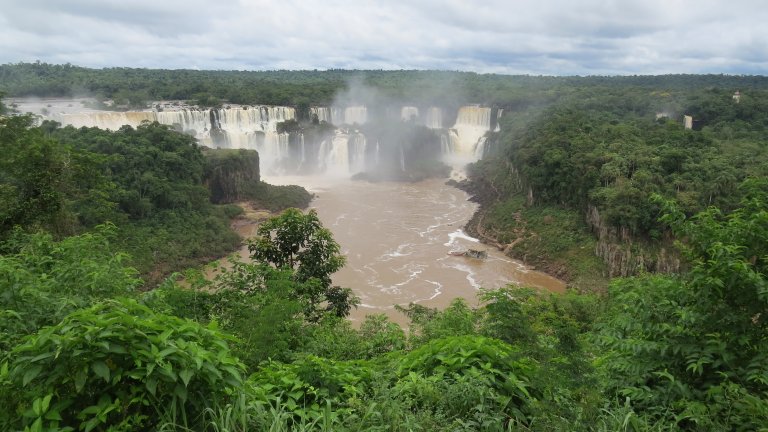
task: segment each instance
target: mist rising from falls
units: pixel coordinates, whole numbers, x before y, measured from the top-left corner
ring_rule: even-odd
[[[365,124],[368,120],[367,106],[348,106],[346,107],[335,107],[331,108],[331,123],[338,125],[342,125]]]
[[[426,112],[424,122],[425,126],[431,129],[439,129],[443,128],[443,112],[441,108],[435,107],[429,107]]]
[[[411,121],[419,119],[419,110],[417,107],[409,106],[405,106],[401,108],[401,112],[400,116],[402,121]]]

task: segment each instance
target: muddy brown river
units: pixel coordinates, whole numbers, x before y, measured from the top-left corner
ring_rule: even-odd
[[[520,262],[506,257],[503,253],[464,234],[462,228],[475,212],[477,205],[469,201],[466,192],[444,184],[444,180],[431,180],[415,183],[372,183],[302,177],[273,177],[263,179],[271,184],[299,184],[317,195],[309,206],[316,209],[323,225],[331,230],[347,259],[347,265],[333,276],[334,284],[352,288],[362,303],[351,315],[351,320],[359,322],[367,314],[384,313],[392,320],[402,324],[408,320],[394,309],[394,305],[407,305],[412,302],[426,306],[444,308],[456,297],[466,298],[470,304],[475,304],[479,288],[496,288],[515,283],[561,293],[566,287],[563,282],[546,274],[529,269]],[[482,260],[460,256],[450,256],[449,252],[468,248],[486,250],[489,258]]]

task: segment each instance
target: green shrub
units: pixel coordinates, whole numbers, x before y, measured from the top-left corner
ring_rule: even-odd
[[[348,362],[339,362],[312,356],[308,356],[288,364],[273,362],[256,374],[252,376],[250,380],[256,400],[263,405],[275,405],[291,412],[296,423],[315,421],[326,415],[328,406],[335,406],[334,415],[349,415],[352,411],[347,407],[357,404],[365,392],[368,383],[372,380],[373,370],[370,364],[364,361]]]
[[[5,404],[0,420],[5,421],[5,430],[30,427],[34,430],[65,428],[88,431],[96,429],[124,430],[153,429],[160,423],[168,422],[192,426],[201,420],[205,408],[227,401],[230,389],[240,387],[242,366],[230,353],[225,337],[211,326],[207,328],[191,321],[158,314],[132,300],[122,299],[109,301],[71,314],[58,325],[48,327],[29,337],[12,351],[8,375],[11,387],[2,392],[9,398],[13,393],[15,400]]]
[[[125,264],[128,258],[125,254],[115,253],[112,243],[117,229],[112,225],[98,226],[95,232],[67,238],[59,242],[53,240],[52,235],[43,233],[27,235],[17,230],[6,246],[16,252],[0,255],[0,334],[0,357],[18,343],[22,337],[35,332],[43,326],[56,324],[66,315],[80,308],[87,307],[105,298],[131,295],[141,282],[136,276],[136,271]]]
[[[517,348],[495,339],[475,336],[459,336],[433,340],[409,353],[399,363],[397,374],[400,378],[399,386],[406,385],[409,380],[424,381],[420,377],[436,377],[437,381],[446,380],[456,383],[466,383],[471,381],[476,385],[482,383],[494,392],[501,409],[516,419],[524,421],[526,414],[526,406],[536,396],[531,394],[530,379],[535,371],[535,364],[530,360],[519,355]]]

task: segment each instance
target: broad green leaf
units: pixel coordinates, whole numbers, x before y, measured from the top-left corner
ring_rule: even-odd
[[[83,368],[85,369],[81,369],[77,372],[76,372],[74,381],[75,385],[76,393],[80,393],[82,390],[85,384],[87,377],[87,368]]]
[[[39,355],[29,360],[29,362],[36,362],[43,359],[48,358],[54,355],[54,353],[52,352],[48,352]]]
[[[42,407],[42,400],[38,398],[33,401],[33,408],[32,408],[34,413],[37,417],[41,416],[43,412]]]
[[[31,432],[41,432],[43,431],[42,424],[42,418],[37,418],[29,430]]]
[[[110,373],[109,368],[103,361],[99,360],[92,363],[91,367],[95,374],[103,379],[108,382],[109,381]]]
[[[158,384],[158,380],[154,377],[150,377],[146,379],[145,385],[148,391],[154,396],[156,393],[156,389]]]
[[[183,385],[177,384],[174,390],[174,394],[179,397],[182,401],[182,402],[186,402],[187,398],[187,391],[186,387],[182,386]]]
[[[183,369],[179,374],[180,377],[184,383],[185,386],[187,386],[191,378],[194,374],[194,372],[190,369]]]
[[[53,396],[53,394],[48,394],[42,401],[42,412],[47,412],[50,406],[50,402]]]
[[[63,419],[61,415],[58,410],[54,409],[46,413],[44,417],[47,420],[58,421],[62,421]]]
[[[37,365],[28,369],[25,373],[22,380],[22,386],[25,386],[35,378],[39,375],[42,370],[42,366]]]

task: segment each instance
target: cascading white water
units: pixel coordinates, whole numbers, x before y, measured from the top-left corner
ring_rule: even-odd
[[[363,124],[367,122],[367,106],[349,106],[347,107],[333,107],[331,111],[332,124],[341,125]]]
[[[288,156],[288,134],[277,134],[277,123],[295,118],[295,109],[290,107],[270,106],[238,106],[221,109],[207,110],[188,108],[176,110],[152,111],[66,113],[50,115],[50,118],[63,124],[78,127],[98,127],[104,129],[116,130],[125,125],[137,127],[144,121],[154,121],[174,127],[195,136],[202,145],[212,147],[255,149],[260,150],[262,162],[266,166]],[[216,139],[211,136],[212,130],[217,130]]]
[[[336,134],[329,143],[325,140],[321,142],[318,154],[318,165],[321,171],[333,175],[347,175],[366,170],[367,156],[367,141],[365,136],[358,132],[350,132],[345,130],[339,129]]]
[[[259,154],[260,165],[263,171],[269,173],[269,172],[282,173],[281,163],[290,157],[290,135],[287,133],[277,134],[279,133],[262,133],[256,132],[251,135],[252,139],[248,148],[257,150]]]
[[[419,116],[419,110],[417,107],[409,106],[402,106],[400,116],[402,121],[409,121],[418,120]]]
[[[278,160],[288,155],[288,134],[277,134],[277,123],[295,118],[295,109],[287,107],[257,106],[249,109],[235,108],[217,110],[213,111],[218,118],[221,130],[226,133],[229,148],[238,148],[253,149],[253,137],[262,132],[265,136],[264,144],[269,147],[273,143],[282,147],[265,149],[268,154],[261,156],[266,166],[268,162]],[[201,140],[202,144],[207,145],[206,140]]]
[[[441,148],[441,154],[444,155],[448,155],[452,153],[451,140],[448,135],[444,134],[440,134]]]
[[[356,133],[350,137],[349,144],[349,150],[350,156],[348,172],[353,173],[365,171],[366,167],[366,158],[367,144],[366,137],[360,133]]]
[[[327,153],[323,152],[319,156],[323,158],[321,168],[324,168],[324,173],[331,175],[345,175],[349,173],[349,134],[338,132],[331,141],[330,148],[327,148]]]
[[[208,110],[185,109],[177,111],[164,111],[156,113],[156,119],[159,123],[173,126],[177,125],[184,132],[190,133],[199,138],[207,134],[210,128],[210,116]]]
[[[301,133],[300,135],[299,133],[300,151],[300,160],[299,164],[298,169],[301,172],[304,167],[306,163],[306,157],[305,138],[303,133]]]
[[[113,112],[99,111],[101,112],[77,113],[68,113],[54,114],[49,116],[50,119],[59,122],[64,126],[70,125],[76,128],[85,127],[95,127],[103,129],[117,130],[124,125],[130,125],[135,128],[144,121],[152,122],[157,120],[156,112]]]
[[[460,108],[458,114],[456,122],[450,133],[451,144],[455,153],[462,155],[476,155],[476,149],[482,137],[490,130],[491,120],[491,108],[476,106],[465,106]]]
[[[432,129],[439,129],[443,128],[443,116],[442,109],[437,107],[431,107],[427,109],[424,121],[425,126]]]
[[[259,151],[264,172],[299,171],[353,173],[379,165],[380,143],[369,149],[365,137],[359,132],[341,129],[334,138],[324,142],[305,142],[306,137],[301,133],[292,135],[277,133],[277,123],[296,118],[295,109],[288,107],[254,106],[233,106],[223,109],[211,110],[165,104],[165,111],[110,112],[106,111],[77,112],[71,109],[62,109],[47,117],[67,125],[96,127],[115,130],[126,124],[135,128],[145,121],[157,121],[195,136],[203,146],[254,149]],[[417,122],[435,130],[440,137],[440,150],[446,162],[455,167],[483,157],[487,146],[484,134],[490,130],[499,131],[503,111],[477,106],[466,106],[459,108],[453,128],[443,130],[444,113],[442,109],[434,106],[421,110],[413,105],[391,109],[391,114],[406,120],[417,118]],[[319,120],[339,124],[362,124],[368,122],[368,109],[364,106],[326,107],[310,107],[310,114]],[[406,155],[402,147],[393,151],[400,153],[400,167],[404,167]]]
[[[329,107],[310,107],[310,116],[312,117],[316,116],[319,122],[323,122],[324,121],[330,123],[332,122],[331,111]]]
[[[483,136],[484,137],[481,137],[476,146],[474,153],[475,159],[480,160],[484,156],[485,150],[485,146],[487,141],[487,137]]]
[[[500,127],[500,121],[503,115],[503,111],[505,111],[501,108],[500,107],[497,111],[496,120],[496,125],[494,131],[495,132],[500,132],[501,128]]]

